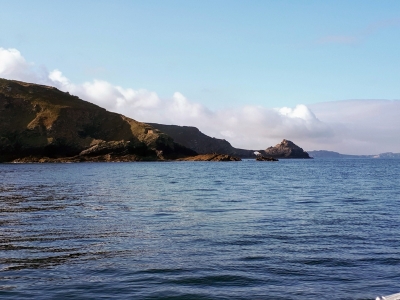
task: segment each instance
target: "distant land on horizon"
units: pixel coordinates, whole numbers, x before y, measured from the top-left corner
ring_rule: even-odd
[[[307,151],[311,157],[316,158],[371,158],[392,159],[400,159],[400,153],[396,153],[388,152],[372,155],[358,155],[342,154],[338,152],[326,150],[313,150],[311,151]]]

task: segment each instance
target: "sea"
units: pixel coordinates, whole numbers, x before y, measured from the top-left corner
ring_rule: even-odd
[[[400,292],[400,159],[322,159],[282,160],[278,162],[259,162],[252,160],[237,162],[144,162],[122,163],[23,164],[0,164],[0,299],[286,299],[371,299]]]

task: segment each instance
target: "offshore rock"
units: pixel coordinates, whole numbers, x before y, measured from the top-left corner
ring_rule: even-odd
[[[265,151],[260,151],[263,155],[275,158],[310,158],[309,154],[303,150],[303,149],[296,145],[291,141],[284,139],[281,143],[276,145],[277,146],[267,148]]]
[[[278,159],[273,157],[267,157],[260,155],[259,154],[256,158],[257,161],[278,161]]]

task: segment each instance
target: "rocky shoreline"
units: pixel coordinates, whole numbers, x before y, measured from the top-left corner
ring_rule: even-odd
[[[170,159],[164,159],[156,158],[152,156],[148,157],[139,156],[135,155],[126,155],[104,154],[106,155],[94,156],[85,156],[81,155],[70,157],[53,158],[47,157],[28,156],[22,158],[18,158],[6,163],[69,163],[92,162],[146,162],[154,161],[158,162],[179,161],[214,161],[212,162],[221,161],[241,161],[241,158],[224,154],[207,154],[185,157],[186,158]]]
[[[214,153],[212,154],[202,154],[200,155],[183,158],[177,159],[177,161],[239,161],[243,160],[239,157],[225,154],[218,154]]]

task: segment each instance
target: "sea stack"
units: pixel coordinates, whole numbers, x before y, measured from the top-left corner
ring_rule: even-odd
[[[291,141],[284,139],[281,143],[276,145],[277,146],[267,148],[266,150],[262,152],[263,155],[268,157],[279,158],[307,158],[307,159],[311,158],[308,153],[298,146]]]

